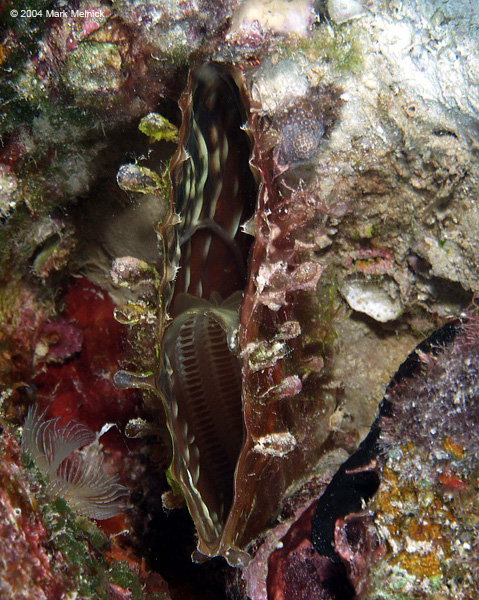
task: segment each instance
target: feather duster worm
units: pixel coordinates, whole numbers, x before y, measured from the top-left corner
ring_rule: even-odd
[[[63,497],[76,512],[82,516],[100,520],[107,519],[121,513],[125,507],[124,501],[128,490],[118,483],[118,476],[110,477],[103,469],[103,459],[98,448],[93,444],[97,439],[97,435],[81,424],[74,422],[60,424],[60,418],[45,420],[36,407],[29,410],[23,429],[22,449],[31,457],[35,464],[48,481],[47,492],[55,497]],[[78,449],[87,446],[85,453],[80,453]]]

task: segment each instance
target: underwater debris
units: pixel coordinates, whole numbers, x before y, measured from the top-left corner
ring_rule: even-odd
[[[124,501],[127,494],[127,488],[119,484],[117,475],[111,477],[103,470],[103,459],[98,446],[93,444],[110,427],[106,426],[97,435],[81,424],[73,421],[65,424],[60,424],[60,418],[45,420],[44,413],[40,414],[38,407],[30,408],[23,429],[22,448],[32,459],[37,467],[48,480],[47,492],[56,497],[62,496],[76,512],[82,516],[102,520],[118,515],[125,507]],[[84,446],[88,448],[82,453],[78,450]]]

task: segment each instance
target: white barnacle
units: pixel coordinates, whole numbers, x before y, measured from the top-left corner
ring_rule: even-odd
[[[22,448],[31,458],[48,481],[48,492],[55,497],[63,497],[76,512],[82,516],[102,520],[117,515],[125,508],[126,488],[118,483],[118,475],[110,477],[103,468],[103,459],[98,439],[109,427],[104,427],[98,435],[83,425],[73,421],[62,425],[59,418],[46,420],[37,408],[30,408],[23,429]]]

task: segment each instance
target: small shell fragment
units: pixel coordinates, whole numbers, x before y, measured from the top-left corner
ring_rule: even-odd
[[[379,322],[384,323],[397,319],[402,313],[402,308],[399,296],[395,298],[385,289],[377,283],[373,281],[363,280],[350,280],[343,283],[341,287],[341,291],[346,301],[352,309],[365,314]]]

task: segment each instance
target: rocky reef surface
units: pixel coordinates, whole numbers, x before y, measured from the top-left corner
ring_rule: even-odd
[[[474,1],[406,0],[241,0],[217,1],[121,0],[113,2],[9,0],[0,4],[0,186],[1,544],[0,591],[10,598],[226,598],[275,599],[347,598],[440,600],[477,597],[477,395],[474,382],[477,329],[474,300],[479,290],[478,206],[479,10]],[[231,199],[237,191],[229,165],[250,160],[256,188],[255,210],[241,226],[251,242],[235,239],[227,245],[248,256],[248,276],[235,288],[244,298],[229,350],[239,361],[246,440],[237,461],[235,493],[251,498],[251,506],[235,497],[221,537],[198,548],[222,557],[197,566],[189,561],[197,543],[187,507],[195,518],[187,492],[178,490],[172,458],[191,453],[179,434],[171,446],[175,417],[162,409],[174,386],[163,377],[173,359],[164,357],[164,336],[175,314],[172,280],[203,275],[182,250],[189,239],[203,243],[208,227],[219,237],[217,226],[200,222],[188,232],[188,207],[177,217],[178,191],[195,198],[182,165],[191,163],[201,174],[201,147],[222,138],[228,111],[214,108],[205,126],[192,108],[196,73],[208,61],[229,72],[243,122],[249,157],[232,136],[212,157],[204,180],[219,172]],[[106,472],[130,492],[127,506],[120,516],[94,524],[71,510],[30,458],[21,457],[21,428],[32,405],[59,423],[60,433],[79,424],[89,430]],[[396,409],[383,431],[374,469],[380,483],[367,505],[336,516],[333,557],[320,554],[310,532],[317,500],[369,432],[386,387],[410,352],[435,331],[458,318],[466,319],[452,344],[439,353],[420,351],[421,368],[386,394]],[[222,249],[211,267],[214,281],[233,276]],[[197,146],[187,144],[185,121],[191,113],[201,135]],[[44,426],[41,448],[48,460],[50,434]],[[13,565],[21,565],[21,578],[13,578]],[[204,106],[216,106],[205,92]]]

